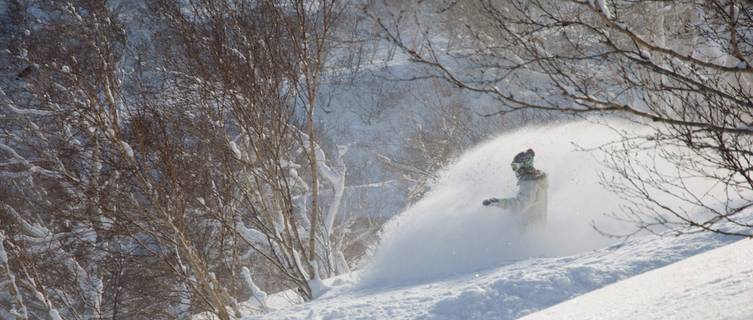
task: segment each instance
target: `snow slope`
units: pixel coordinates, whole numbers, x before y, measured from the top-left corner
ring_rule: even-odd
[[[648,272],[594,291],[523,318],[523,320],[552,319],[688,319],[753,319],[753,240],[743,240],[732,244],[700,254],[662,268]]]
[[[463,275],[438,279],[432,282],[415,285],[362,287],[357,281],[335,285],[330,292],[313,302],[293,306],[262,315],[248,316],[243,320],[262,319],[329,319],[434,319],[438,320],[487,319],[516,319],[613,283],[729,243],[737,238],[708,234],[697,234],[675,237],[646,236],[618,245],[565,257],[528,259],[494,268],[481,270]],[[533,319],[558,319],[549,313]],[[747,288],[731,286],[725,289],[734,290]],[[569,319],[580,319],[578,315]],[[730,284],[724,280],[721,284]],[[605,319],[610,317],[595,317]]]
[[[442,173],[442,178],[423,199],[391,220],[385,227],[379,244],[353,279],[339,278],[325,295],[310,303],[295,305],[262,315],[248,315],[247,319],[514,319],[546,308],[607,285],[729,243],[736,238],[708,234],[696,234],[671,237],[643,236],[618,244],[595,233],[589,223],[594,221],[603,228],[615,231],[625,227],[603,218],[602,214],[618,210],[621,201],[598,184],[599,164],[592,154],[574,151],[573,143],[588,147],[605,143],[615,136],[613,131],[587,122],[574,122],[550,126],[525,129],[497,137],[471,150]],[[519,234],[514,215],[498,209],[481,207],[480,200],[493,196],[511,196],[515,190],[515,179],[509,167],[510,158],[529,147],[536,149],[536,166],[548,173],[550,181],[548,229],[534,234]],[[626,124],[613,124],[617,129],[640,130]],[[697,187],[707,191],[709,184],[700,183]],[[715,197],[714,190],[708,190],[708,197]]]

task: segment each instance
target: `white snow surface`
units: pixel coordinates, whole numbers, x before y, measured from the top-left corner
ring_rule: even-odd
[[[525,129],[497,137],[469,151],[443,172],[440,180],[423,199],[394,218],[384,228],[380,242],[357,273],[324,281],[331,289],[312,302],[288,306],[276,306],[276,310],[262,315],[247,315],[244,319],[516,319],[619,281],[729,243],[739,238],[704,233],[675,236],[641,236],[622,242],[604,238],[592,230],[591,221],[609,231],[619,231],[626,227],[603,217],[604,213],[618,211],[621,200],[597,184],[601,166],[591,153],[574,151],[574,144],[589,147],[600,145],[616,137],[614,132],[588,122],[572,122],[558,125]],[[536,233],[520,234],[514,214],[498,209],[483,207],[480,203],[484,198],[513,196],[515,192],[515,178],[508,164],[515,154],[530,147],[536,151],[535,165],[548,174],[550,186],[548,228]],[[709,183],[699,182],[688,187],[708,189]],[[625,124],[617,124],[621,129],[640,130]],[[710,190],[709,197],[717,196]]]
[[[522,320],[555,319],[646,319],[753,319],[753,240],[746,239],[684,260],[616,283],[583,295],[542,311],[526,316]]]
[[[727,244],[736,238],[704,233],[674,237],[646,236],[601,249],[563,257],[529,259],[453,277],[439,278],[424,284],[362,287],[357,281],[341,283],[313,302],[286,307],[267,314],[245,316],[243,320],[266,319],[329,319],[434,319],[438,320],[487,319],[516,319],[613,283],[681,260],[687,257]],[[741,290],[750,297],[749,284],[741,287],[735,278],[723,279],[718,286],[690,294],[702,293],[715,298],[720,295],[731,295]],[[552,316],[550,312],[533,319],[579,319],[580,313],[571,318]],[[701,269],[690,271],[699,274],[716,270]],[[736,278],[753,275],[743,270]],[[691,317],[687,319],[710,319],[715,317]],[[656,282],[641,284],[646,287],[655,286]],[[582,319],[611,319],[611,317],[598,317]],[[601,306],[608,309],[612,306],[604,302]],[[666,310],[664,314],[672,314],[673,310]],[[593,307],[592,312],[598,314],[599,310]],[[666,307],[680,306],[679,302]],[[711,293],[711,289],[723,290]],[[640,316],[633,319],[644,319]]]

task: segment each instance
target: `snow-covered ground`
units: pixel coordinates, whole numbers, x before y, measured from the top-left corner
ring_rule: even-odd
[[[546,308],[607,285],[680,260],[698,253],[727,244],[736,238],[707,234],[697,234],[677,237],[647,236],[618,245],[565,257],[528,259],[502,266],[416,285],[371,286],[361,287],[356,280],[336,286],[324,296],[313,302],[293,306],[263,315],[249,316],[244,320],[261,319],[434,319],[440,320],[485,319],[515,319]],[[744,300],[753,301],[751,264],[750,245],[745,257],[739,257],[738,263],[746,262],[749,266],[730,278],[724,278],[724,269],[715,270],[702,263],[694,264],[698,269],[685,271],[697,276],[696,280],[709,279],[707,287],[685,292],[693,298],[698,307],[709,306],[727,306],[711,299],[703,301],[702,293],[715,298],[720,295],[734,296],[728,302]],[[607,291],[613,294],[582,313],[574,312],[578,307],[553,308],[540,315],[536,314],[533,319],[612,319],[609,315],[621,305],[613,291]],[[648,282],[632,285],[631,296],[644,285],[647,298],[661,294],[661,283],[647,272]],[[640,309],[639,296],[628,302],[621,309]],[[590,296],[578,305],[587,304],[600,298]],[[672,318],[673,310],[666,310],[662,319]],[[680,288],[676,287],[679,292],[677,300],[685,299]],[[681,306],[682,302],[675,301],[666,307]],[[716,317],[691,317],[687,319],[710,319]],[[741,286],[739,281],[746,277],[748,283]],[[640,316],[623,319],[652,319]],[[600,316],[599,309],[603,307],[605,316]],[[716,286],[712,283],[713,279],[720,279]],[[723,254],[735,254],[726,249]],[[567,317],[567,312],[573,312],[573,317]],[[669,295],[662,301],[673,300]],[[680,280],[667,277],[667,281]],[[660,307],[656,301],[653,306]]]
[[[550,319],[686,319],[753,319],[753,240],[742,240],[735,243],[697,255],[654,271],[648,272],[594,291],[523,318],[525,320]]]
[[[331,289],[313,302],[285,307],[278,305],[277,310],[261,315],[246,315],[246,319],[515,319],[555,305],[608,285],[730,243],[738,238],[705,233],[676,236],[641,236],[622,242],[604,238],[593,231],[590,222],[610,231],[618,231],[627,227],[604,218],[603,214],[619,210],[620,200],[598,185],[599,163],[592,154],[574,151],[573,144],[589,147],[605,143],[614,137],[614,132],[584,121],[537,128],[529,128],[495,138],[469,151],[443,173],[442,178],[423,199],[391,220],[385,227],[379,244],[357,273],[330,280]],[[514,216],[502,211],[480,206],[483,198],[513,195],[515,188],[515,179],[509,167],[510,158],[529,147],[536,149],[536,166],[548,173],[550,182],[548,228],[536,233],[520,234]],[[709,197],[716,196],[707,184],[699,183]],[[637,130],[626,124],[613,124],[614,128]]]

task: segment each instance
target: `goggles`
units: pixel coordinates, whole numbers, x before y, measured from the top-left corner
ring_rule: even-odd
[[[518,171],[522,166],[522,164],[520,163],[511,163],[511,167],[513,171]]]

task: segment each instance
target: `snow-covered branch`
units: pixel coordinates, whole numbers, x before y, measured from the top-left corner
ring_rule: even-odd
[[[267,293],[266,293],[257,287],[252,278],[251,273],[247,267],[243,267],[241,270],[241,274],[246,285],[251,291],[251,295],[261,306],[264,312],[270,309],[267,303]]]
[[[46,116],[54,114],[49,111],[33,109],[23,109],[16,106],[14,102],[10,99],[8,97],[4,90],[0,87],[0,103],[6,107],[11,113],[19,115],[28,116]]]
[[[4,311],[14,319],[28,319],[28,312],[24,302],[23,297],[16,283],[16,279],[15,275],[11,269],[9,264],[9,260],[4,246],[5,236],[4,231],[0,230],[0,292],[7,292],[7,294],[0,293],[0,300],[6,300],[10,301],[10,310],[3,310],[1,307],[0,310]]]
[[[328,165],[324,151],[318,143],[314,143],[316,161],[318,171],[324,179],[328,181],[332,186],[334,190],[334,197],[324,218],[324,229],[327,238],[332,234],[335,220],[340,210],[345,189],[345,185],[346,167],[344,163],[344,156],[348,150],[348,146],[342,145],[337,145],[337,156],[335,162],[335,168]],[[303,139],[303,145],[309,145],[309,136],[301,132]]]
[[[38,224],[33,225],[21,217],[21,215],[12,207],[8,205],[3,203],[2,207],[7,215],[20,225],[26,236],[31,238],[42,239],[49,238],[50,234],[48,229],[43,227]]]
[[[240,216],[235,216],[235,228],[240,236],[248,243],[254,245],[263,245],[268,242],[269,236],[253,228],[249,228],[241,220]],[[277,230],[277,227],[274,229]]]
[[[589,0],[592,7],[597,10],[602,14],[604,15],[604,17],[610,20],[614,19],[614,17],[606,2],[606,0]]]
[[[325,160],[323,151],[320,148],[317,152],[317,156],[322,159],[318,162],[320,170],[325,178],[332,184],[334,191],[334,197],[327,213],[324,219],[327,234],[330,235],[334,232],[333,228],[336,217],[339,213],[343,201],[343,197],[345,190],[345,180],[347,167],[344,162],[344,156],[348,150],[347,146],[338,145],[337,150],[336,167],[332,168],[327,165]]]
[[[31,163],[12,148],[4,143],[0,142],[0,150],[8,154],[18,163],[22,164],[27,168],[25,172],[29,174],[34,173],[41,174],[51,178],[61,178],[61,173],[57,172],[51,170],[45,169]]]
[[[79,262],[75,260],[73,255],[64,250],[60,239],[69,238],[71,235],[61,234],[54,234],[47,228],[37,223],[33,224],[24,219],[14,208],[4,203],[2,206],[4,212],[22,228],[23,234],[18,235],[18,239],[27,243],[31,253],[36,253],[49,252],[53,258],[59,260],[69,273],[75,278],[78,285],[79,293],[86,305],[85,314],[90,318],[101,315],[101,304],[103,292],[103,282],[99,277],[86,270]],[[51,305],[44,292],[39,291],[34,295],[47,306],[51,313],[57,313]],[[84,229],[76,230],[76,238],[91,232],[95,238],[97,233],[90,229],[82,230]],[[33,278],[28,280],[36,283]]]

